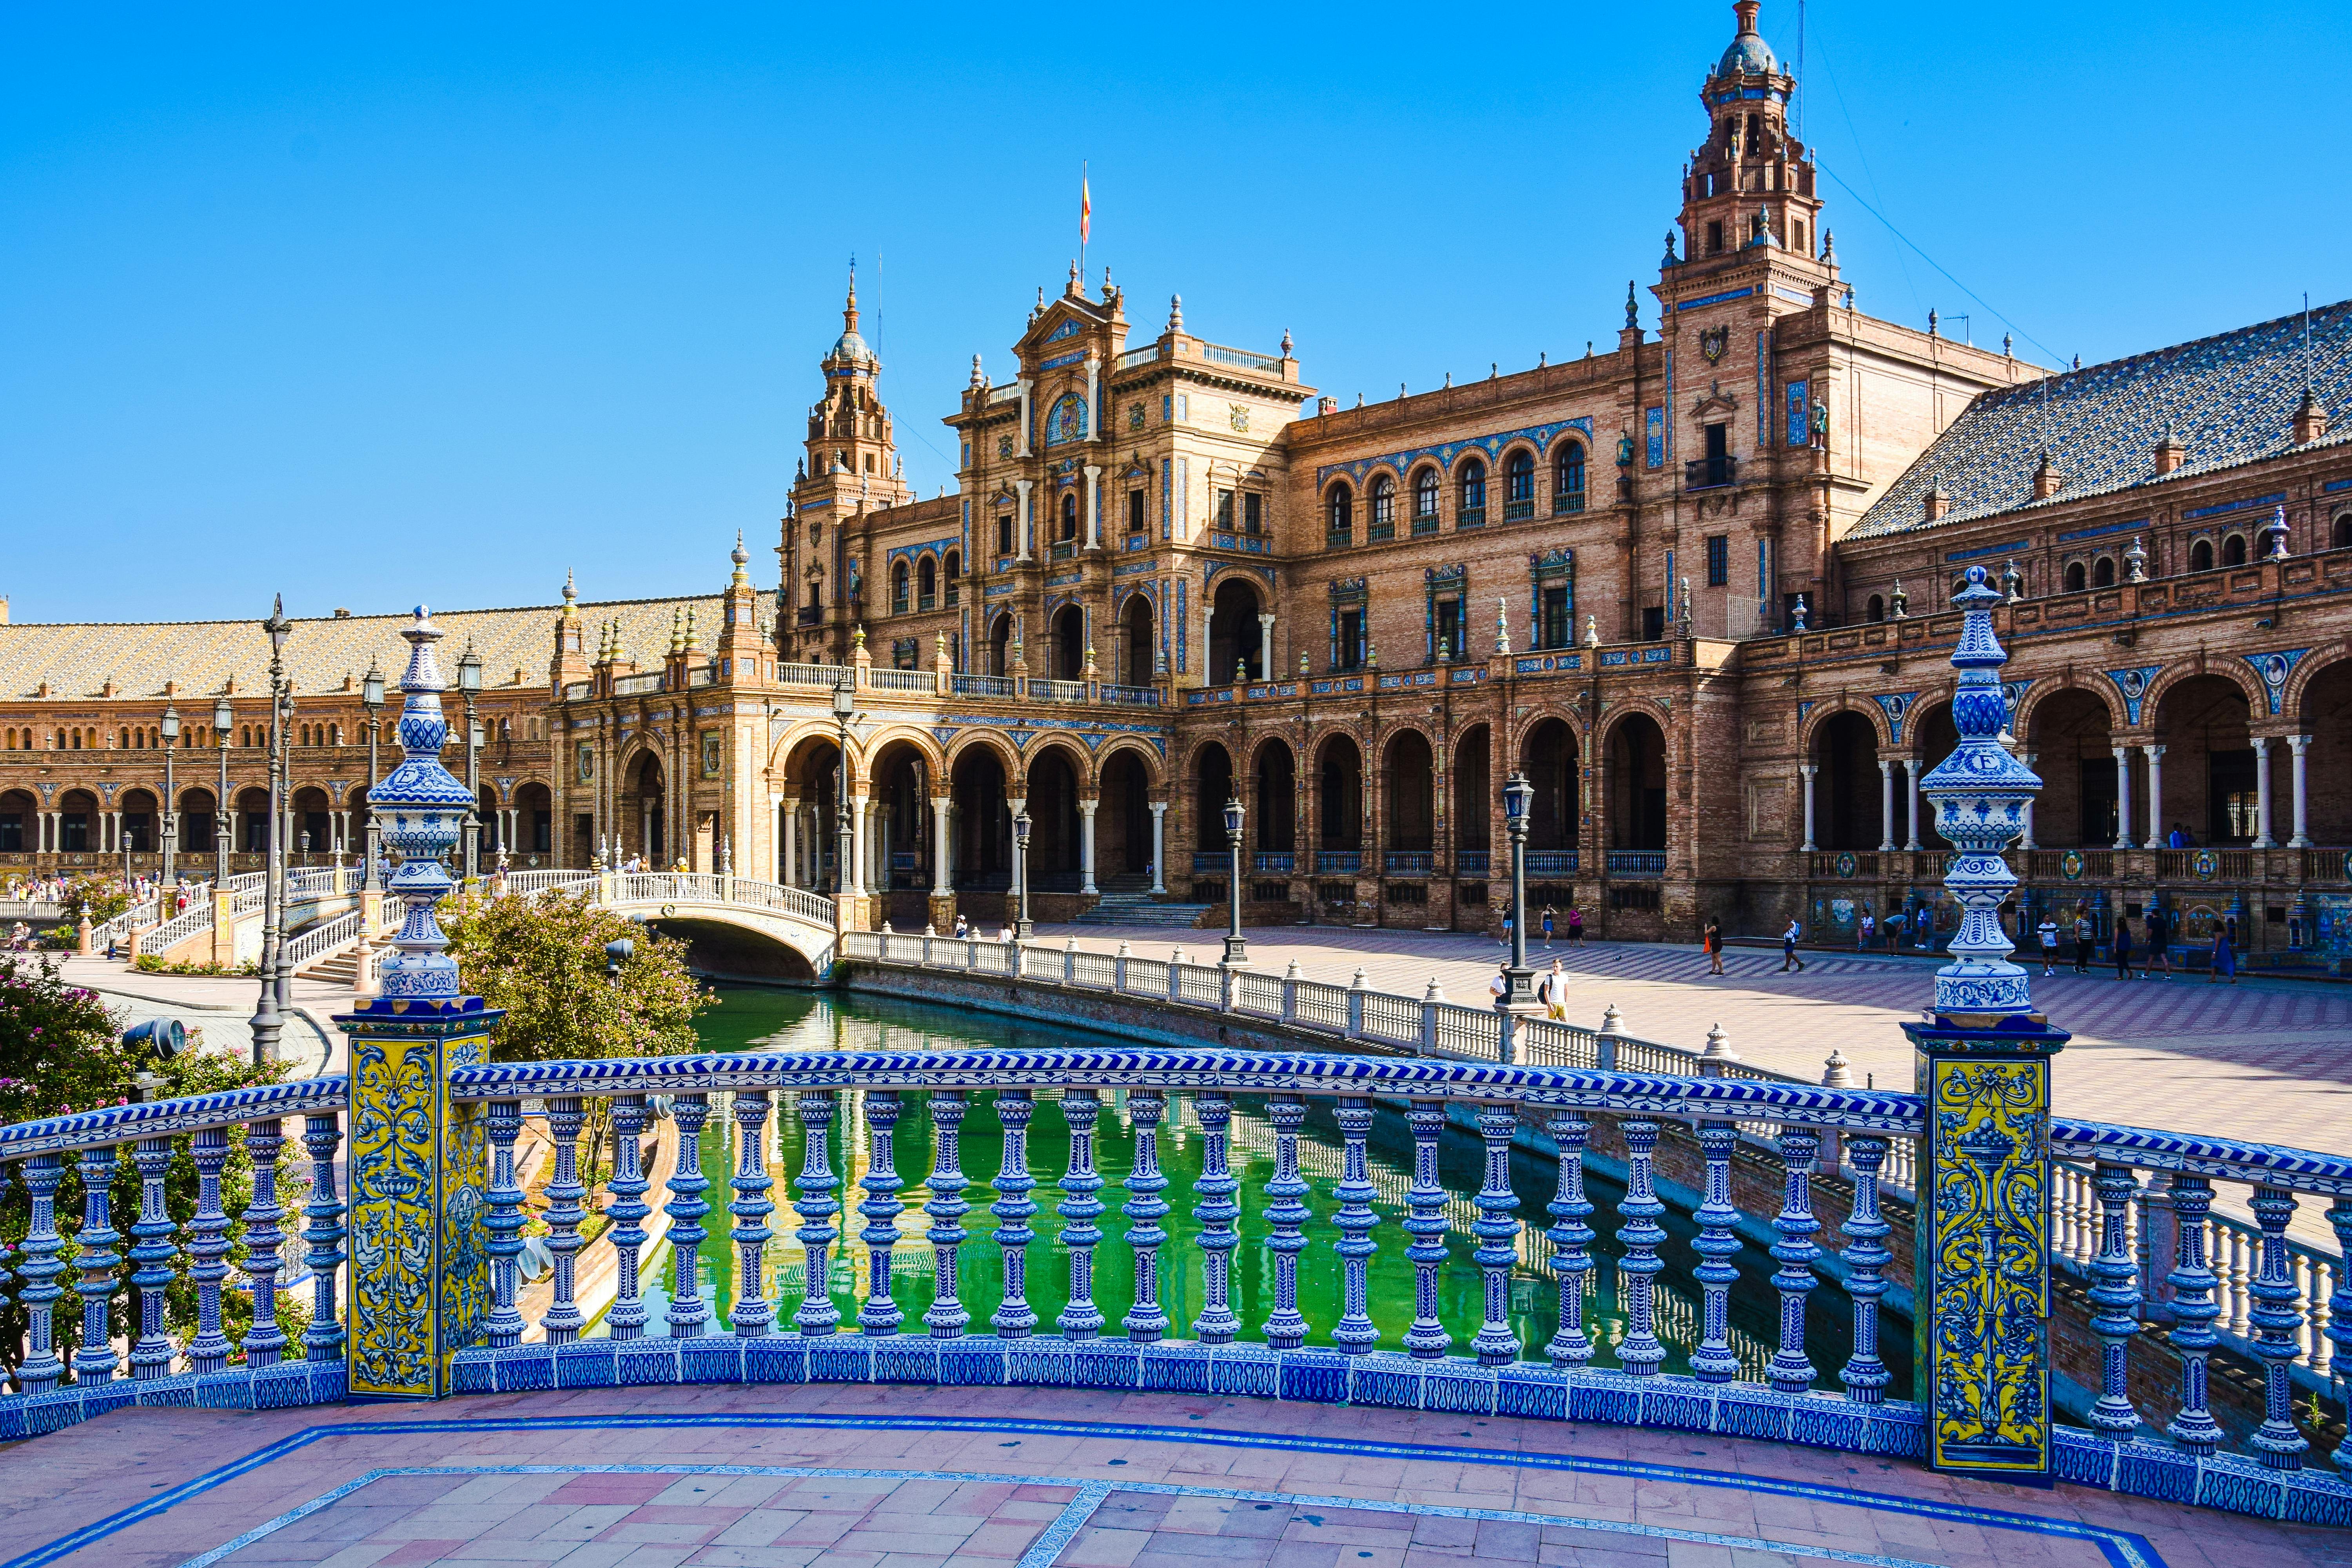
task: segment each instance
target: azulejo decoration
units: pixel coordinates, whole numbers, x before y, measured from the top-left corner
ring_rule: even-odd
[[[1008,458],[1013,456],[1014,444],[1012,437],[1008,435],[1002,435],[997,438],[996,448],[999,459]]]
[[[1700,351],[1710,364],[1717,363],[1727,351],[1729,334],[1727,326],[1717,326],[1703,330],[1699,335]]]
[[[2281,713],[2285,686],[2294,668],[2308,653],[2306,647],[2242,656],[2263,682],[2270,714],[2275,716]]]
[[[2060,860],[2060,869],[2062,877],[2070,881],[2079,879],[2084,873],[2085,863],[2083,855],[2077,850],[2069,850],[2064,852]]]
[[[1859,868],[1858,857],[1851,851],[1840,853],[1835,862],[1836,874],[1841,879],[1851,879],[1854,877]]]
[[[2200,880],[2212,881],[2219,876],[2220,863],[2218,853],[2210,848],[2200,848],[2195,852],[2192,861],[2193,871]]]
[[[2104,671],[2125,700],[2127,725],[2137,727],[2140,722],[2141,709],[2148,690],[2161,667],[2150,666]]]
[[[1229,407],[1229,423],[1232,429],[1238,433],[1247,433],[1250,423],[1250,412],[1247,405],[1241,404],[1231,404]]]
[[[1908,713],[1915,704],[1918,692],[1875,694],[1873,700],[1880,707],[1888,725],[1890,742],[1898,745],[1902,743],[1904,728]]]

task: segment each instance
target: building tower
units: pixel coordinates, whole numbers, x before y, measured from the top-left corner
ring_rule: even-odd
[[[1797,83],[1756,29],[1759,0],[1738,0],[1738,34],[1701,87],[1701,100],[1711,124],[1706,142],[1693,152],[1685,182],[1681,218],[1685,267],[1699,274],[1738,265],[1742,254],[1757,247],[1778,247],[1796,258],[1811,258],[1818,250],[1816,172],[1808,151],[1790,135],[1786,114]]]
[[[843,315],[843,331],[821,362],[824,392],[809,412],[804,459],[793,485],[793,506],[783,524],[782,602],[794,610],[779,617],[779,644],[784,658],[809,660],[823,655],[835,660],[845,658],[866,575],[860,517],[911,500],[894,442],[891,417],[878,395],[879,361],[861,334],[853,265]]]

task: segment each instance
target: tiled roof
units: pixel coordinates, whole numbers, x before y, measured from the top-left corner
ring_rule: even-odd
[[[180,698],[210,697],[233,675],[238,693],[264,692],[270,650],[258,617],[251,620],[156,624],[116,623],[0,624],[0,701],[33,700],[45,680],[52,701],[96,698],[111,680],[118,697],[150,699],[161,696],[166,680],[177,680]],[[520,687],[545,689],[560,605],[502,609],[436,611],[433,619],[446,635],[437,651],[444,677],[454,682],[457,660],[469,642],[483,661],[485,690]],[[298,694],[341,690],[347,673],[356,684],[373,658],[393,684],[406,664],[407,646],[398,635],[412,617],[404,614],[296,620],[284,654]],[[593,658],[605,624],[620,620],[624,655],[643,668],[657,668],[668,646],[674,612],[682,607],[693,610],[702,649],[715,647],[723,618],[722,598],[716,595],[579,604],[585,655]],[[772,625],[775,611],[775,594],[758,594],[758,616]]]
[[[1893,535],[2157,483],[2173,483],[2289,451],[2306,375],[2302,317],[2300,313],[2210,337],[1980,395],[1865,514],[1845,538],[1858,540]],[[2311,311],[2310,371],[2313,390],[2332,426],[2318,446],[2352,442],[2352,301]],[[2033,472],[2045,447],[2063,479],[2056,496],[2038,502],[2032,495]],[[2158,478],[2153,450],[2168,430],[2186,447],[2183,467]],[[1936,524],[1926,521],[1923,501],[1932,483],[1941,483],[1948,510]]]

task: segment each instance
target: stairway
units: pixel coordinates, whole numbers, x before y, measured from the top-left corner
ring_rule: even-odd
[[[358,990],[361,966],[369,949],[366,942],[356,942],[316,960],[297,972],[297,978],[324,982],[341,989]]]
[[[1193,929],[1200,914],[1211,907],[1207,904],[1166,902],[1155,900],[1150,893],[1149,877],[1131,873],[1110,879],[1102,883],[1097,903],[1076,917],[1072,924]]]

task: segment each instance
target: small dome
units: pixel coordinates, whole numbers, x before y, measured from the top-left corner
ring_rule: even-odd
[[[1737,0],[1734,8],[1738,22],[1736,37],[1718,62],[1716,73],[1719,78],[1745,74],[1779,74],[1780,66],[1772,51],[1756,30],[1756,19],[1760,7],[1759,0]]]
[[[833,346],[828,358],[870,363],[874,357],[863,337],[856,330],[849,330],[841,334]]]

